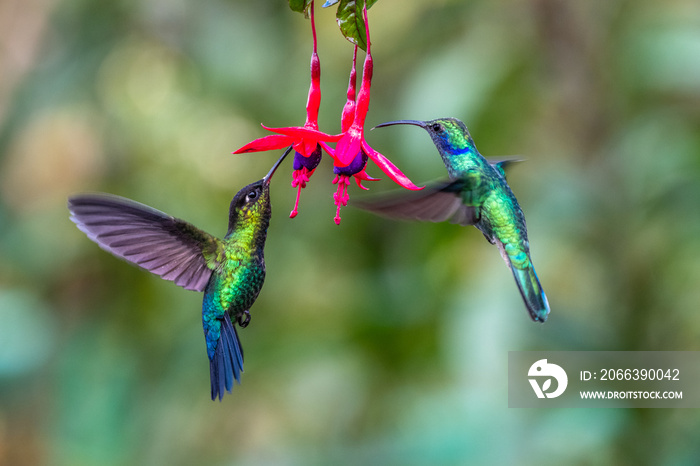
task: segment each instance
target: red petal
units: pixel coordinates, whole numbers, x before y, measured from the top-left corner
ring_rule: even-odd
[[[373,62],[371,54],[368,52],[365,58],[365,61],[363,67],[363,72],[362,81],[357,98],[357,105],[355,111],[355,115],[354,124],[364,127],[366,116],[368,112],[370,101],[371,85],[371,81],[373,73]]]
[[[290,145],[293,141],[293,139],[287,136],[277,135],[272,135],[257,139],[245,145],[232,153],[236,154],[254,152],[272,150],[280,149]]]
[[[414,190],[420,190],[425,187],[419,187],[415,185],[387,158],[380,153],[371,148],[365,141],[362,146],[368,155],[380,168],[383,171],[394,181],[398,184],[407,189]]]
[[[317,122],[321,98],[320,79],[320,63],[316,49],[316,38],[314,32],[314,50],[312,54],[310,67],[311,71],[311,82],[309,90],[306,108],[307,112],[307,123],[315,124],[317,129],[318,125]],[[313,17],[312,20],[312,28],[314,28],[313,23]]]
[[[341,131],[345,132],[348,130],[354,120],[355,115],[356,99],[356,63],[358,46],[355,45],[354,49],[351,73],[350,74],[347,95],[347,100],[342,112],[341,121]]]
[[[304,127],[291,127],[271,128],[263,125],[264,128],[270,131],[283,135],[297,139],[308,139],[318,141],[325,141],[334,142],[339,140],[342,136],[342,134],[332,135],[316,130]]]
[[[324,150],[325,150],[328,155],[335,159],[335,150],[329,146],[329,145],[324,142],[319,142],[319,143]]]
[[[335,149],[335,154],[334,158],[337,163],[334,165],[344,167],[351,163],[357,155],[362,147],[361,132],[357,131],[353,126],[348,131],[344,133],[342,138],[338,142]]]
[[[310,156],[314,151],[315,151],[318,144],[317,141],[313,140],[305,139],[304,142],[304,152],[299,151],[306,157]]]
[[[361,180],[374,181],[378,181],[381,179],[372,177],[366,173],[366,169],[363,169],[362,171],[354,175],[357,178]]]
[[[366,187],[361,184],[363,180],[372,181],[378,181],[381,179],[379,178],[375,178],[370,176],[366,173],[366,169],[364,169],[354,175],[353,175],[357,184],[360,188],[364,190],[370,189]]]

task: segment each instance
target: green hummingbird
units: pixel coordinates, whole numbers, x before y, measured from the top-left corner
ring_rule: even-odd
[[[443,118],[428,121],[402,120],[383,123],[375,127],[405,124],[420,126],[428,132],[437,148],[448,171],[449,179],[427,187],[422,191],[394,195],[362,203],[358,206],[390,217],[438,222],[449,220],[453,223],[464,225],[473,225],[480,230],[489,242],[497,245],[504,260],[511,270],[528,311],[533,321],[544,322],[550,311],[548,301],[542,289],[531,260],[525,218],[516,198],[507,183],[504,168],[516,159],[511,158],[489,161],[479,153],[467,128],[463,122],[454,118]]]
[[[204,292],[202,311],[203,326],[210,365],[211,399],[223,398],[224,390],[231,392],[234,378],[239,384],[243,366],[243,351],[233,321],[243,328],[250,322],[249,310],[258,296],[265,278],[264,248],[271,215],[270,181],[277,168],[291,150],[291,145],[279,159],[264,178],[246,186],[235,195],[230,205],[228,231],[222,240],[187,222],[173,217],[153,208],[122,197],[105,194],[83,194],[70,197],[68,203],[72,221],[93,241],[108,252],[189,290]]]

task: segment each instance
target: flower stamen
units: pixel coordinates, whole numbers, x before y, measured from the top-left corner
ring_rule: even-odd
[[[350,176],[343,174],[337,174],[332,183],[338,185],[337,190],[333,197],[334,198],[334,202],[337,207],[336,212],[336,216],[333,218],[337,226],[341,223],[340,211],[341,206],[347,206],[349,198],[348,192],[348,188],[350,184]]]
[[[290,213],[290,218],[295,218],[298,213],[298,206],[300,198],[301,190],[306,187],[307,182],[310,180],[310,176],[313,174],[314,170],[310,170],[305,167],[300,168],[302,169],[294,170],[293,173],[293,179],[290,186],[298,188],[296,198],[295,204],[293,209]]]

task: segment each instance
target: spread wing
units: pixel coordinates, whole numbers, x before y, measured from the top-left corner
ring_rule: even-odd
[[[518,156],[503,156],[499,157],[486,157],[486,159],[490,165],[492,165],[501,176],[506,180],[506,168],[517,162],[520,162],[526,160]]]
[[[188,223],[145,205],[122,197],[103,194],[75,195],[68,200],[68,207],[71,213],[71,220],[93,241],[103,249],[118,257],[126,260],[189,290],[203,291],[217,265],[217,257],[221,257],[223,246],[220,240]]]
[[[463,225],[473,225],[479,220],[478,207],[466,205],[463,201],[461,194],[465,185],[464,180],[438,182],[427,186],[421,191],[412,191],[393,193],[364,200],[352,202],[355,206],[374,213],[388,217],[409,220],[417,220],[439,222],[448,220],[452,223]]]

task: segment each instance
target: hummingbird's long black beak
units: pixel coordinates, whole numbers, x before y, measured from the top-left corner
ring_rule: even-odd
[[[407,124],[412,125],[419,126],[424,128],[426,125],[426,123],[422,121],[414,120],[397,120],[395,121],[391,121],[379,124],[372,128],[372,129],[389,126],[394,125]]]
[[[292,148],[291,144],[285,151],[268,173],[263,179],[264,184],[269,184],[272,177],[275,172],[287,155],[291,152]]]

